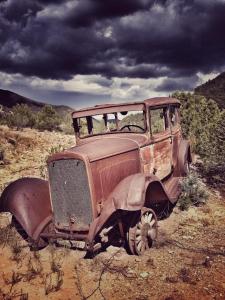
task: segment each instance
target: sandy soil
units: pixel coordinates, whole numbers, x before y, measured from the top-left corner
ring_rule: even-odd
[[[106,251],[99,254],[94,259],[83,259],[85,252],[64,248],[56,248],[51,245],[38,252],[31,252],[27,246],[15,230],[6,226],[10,221],[10,215],[2,214],[0,218],[0,299],[121,299],[153,300],[214,299],[225,299],[225,197],[220,195],[218,191],[211,191],[210,197],[206,205],[199,207],[191,207],[188,211],[182,212],[176,207],[168,219],[159,222],[159,237],[154,246],[141,257],[128,255],[123,248],[109,247]],[[41,167],[50,147],[57,147],[60,141],[61,145],[70,146],[73,142],[73,137],[55,133],[47,134],[29,130],[25,130],[22,134],[26,138],[20,140],[20,146],[6,142],[10,134],[19,134],[14,132],[7,132],[5,136],[5,146],[9,163],[0,167],[0,183],[2,188],[7,182],[23,176],[40,175],[43,171]],[[0,129],[0,140],[2,141],[4,137]],[[27,137],[30,142],[31,146],[24,142]],[[4,128],[4,132],[8,130]]]

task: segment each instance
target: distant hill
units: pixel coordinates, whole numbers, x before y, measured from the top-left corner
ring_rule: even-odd
[[[0,89],[0,105],[2,105],[3,106],[5,110],[9,110],[14,106],[17,104],[26,104],[34,111],[39,111],[46,103],[39,102],[25,97],[11,91]],[[52,105],[59,115],[63,116],[73,111],[73,109],[67,106],[61,105]]]
[[[195,88],[195,94],[201,95],[206,97],[208,99],[210,98],[216,101],[219,107],[225,109],[225,72],[223,72],[215,78],[211,80],[209,80],[205,83]]]

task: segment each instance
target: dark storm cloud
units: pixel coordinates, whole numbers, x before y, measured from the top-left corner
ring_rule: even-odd
[[[193,77],[175,78],[168,78],[164,80],[163,81],[162,83],[155,88],[155,91],[174,92],[172,91],[181,90],[187,91],[188,90],[192,90],[195,88],[197,80],[198,79],[197,76],[191,76]]]
[[[140,10],[144,10],[149,9],[154,2],[154,0],[122,0],[118,1],[106,0],[105,1],[99,0],[83,0],[78,2],[75,9],[70,12],[66,18],[66,21],[71,25],[76,27],[79,26],[88,26],[97,20],[112,18],[123,16],[131,14]]]
[[[129,77],[154,78],[162,76],[173,78],[192,76],[198,72],[220,71],[225,66],[225,41],[224,37],[225,19],[225,2],[221,0],[160,0],[156,1],[144,0],[103,1],[97,0],[52,1],[36,0],[30,1],[7,0],[0,3],[0,70],[10,73],[20,73],[24,75],[33,75],[43,78],[68,79],[77,74],[100,74],[107,78],[103,86],[110,86],[110,77]],[[163,90],[167,84],[169,90],[175,81],[164,83]]]

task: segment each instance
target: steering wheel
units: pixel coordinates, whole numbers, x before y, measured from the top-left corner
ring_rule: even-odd
[[[140,130],[145,131],[145,129],[140,126],[136,125],[127,125],[123,126],[120,130],[121,131],[125,128],[127,127],[129,131],[131,131],[130,127],[132,126],[133,127],[139,128]]]

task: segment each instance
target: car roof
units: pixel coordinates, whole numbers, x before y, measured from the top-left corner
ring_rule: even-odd
[[[154,98],[150,98],[145,100],[141,102],[119,103],[115,104],[103,104],[85,108],[79,110],[75,110],[72,114],[72,117],[75,118],[94,115],[106,113],[112,113],[116,111],[118,112],[136,110],[136,111],[141,110],[142,110],[146,107],[155,107],[163,105],[171,104],[175,104],[179,105],[180,101],[175,98],[167,97],[156,97]]]

